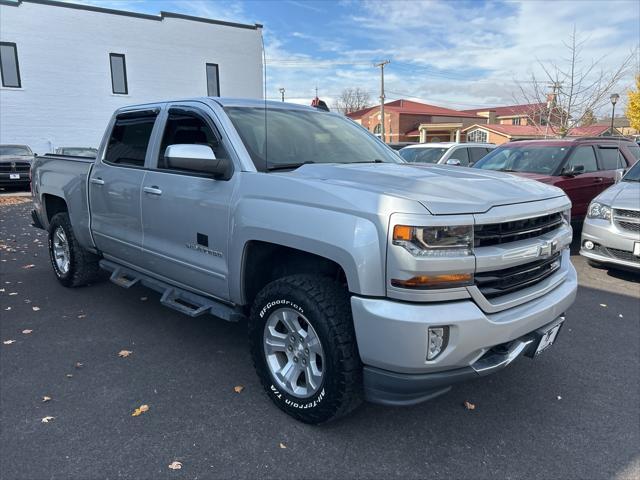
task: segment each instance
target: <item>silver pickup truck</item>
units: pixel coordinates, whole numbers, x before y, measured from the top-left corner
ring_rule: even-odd
[[[411,405],[444,393],[456,382],[497,372],[522,355],[534,357],[554,343],[577,288],[576,272],[569,260],[570,202],[561,189],[502,173],[445,166],[418,166],[404,163],[398,155],[358,125],[339,115],[298,105],[247,100],[201,98],[128,107],[114,112],[95,160],[52,155],[37,157],[32,172],[35,225],[49,230],[49,249],[53,271],[63,285],[73,287],[96,282],[106,270],[114,283],[126,288],[138,283],[161,292],[161,303],[191,316],[210,314],[229,321],[247,321],[250,348],[256,371],[268,395],[283,411],[306,423],[321,423],[351,412],[363,399],[388,405]]]

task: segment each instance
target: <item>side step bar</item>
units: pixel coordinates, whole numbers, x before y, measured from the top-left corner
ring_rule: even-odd
[[[137,284],[145,286],[162,294],[160,302],[165,306],[192,317],[196,317],[206,314],[210,314],[228,321],[239,321],[244,315],[233,307],[223,303],[182,289],[113,262],[104,259],[99,262],[100,268],[111,272],[110,281],[119,286],[127,289]]]

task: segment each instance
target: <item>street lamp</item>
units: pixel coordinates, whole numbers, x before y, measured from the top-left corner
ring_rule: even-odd
[[[285,88],[279,88],[279,91],[281,95],[281,99],[283,103],[285,100]]]
[[[612,105],[612,107],[611,126],[610,133],[613,137],[614,133],[614,123],[615,107],[617,102],[619,98],[619,94],[615,93],[610,96],[610,100]]]

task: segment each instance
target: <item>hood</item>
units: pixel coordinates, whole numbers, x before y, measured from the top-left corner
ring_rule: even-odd
[[[0,155],[0,163],[21,162],[32,162],[34,157],[33,156],[29,156],[7,155]]]
[[[519,172],[507,172],[512,175],[537,181],[549,184],[552,184],[554,181],[554,177],[548,175],[535,173]]]
[[[460,214],[483,213],[496,206],[528,202],[563,196],[562,190],[542,183],[499,172],[442,165],[392,164],[311,164],[305,165],[289,173],[290,175],[407,199],[419,202],[433,214]]]
[[[617,209],[623,209],[640,210],[640,182],[629,182],[621,181],[608,189],[598,196],[596,200]]]

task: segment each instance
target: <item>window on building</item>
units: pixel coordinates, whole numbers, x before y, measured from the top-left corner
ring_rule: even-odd
[[[600,160],[601,160],[600,164],[601,170],[610,170],[623,169],[627,167],[626,162],[621,153],[617,147],[612,148],[608,147],[599,147]]]
[[[517,117],[512,119],[512,125],[520,125],[521,123],[521,118],[519,117]]]
[[[382,127],[381,124],[377,124],[374,128],[373,133],[376,135],[381,136],[382,131]]]
[[[470,142],[483,143],[487,143],[488,141],[488,135],[486,131],[479,129],[471,131],[467,135],[467,141]]]
[[[2,87],[21,88],[21,83],[17,51],[17,47],[15,43],[5,42],[0,42],[0,72],[2,80]]]
[[[593,147],[589,146],[584,146],[576,148],[576,149],[567,163],[564,168],[565,171],[569,171],[574,167],[581,164],[584,168],[584,173],[593,172],[597,171],[597,163]]]
[[[140,167],[144,166],[146,154],[152,131],[157,115],[156,113],[147,113],[134,113],[121,115],[117,118],[111,134],[105,155],[105,162],[114,164]]]
[[[194,144],[211,146],[216,158],[228,158],[227,154],[214,131],[207,123],[206,121],[196,114],[191,112],[175,109],[171,109],[168,118],[162,140],[158,162],[158,169],[169,169],[164,155],[167,147],[176,144]]]
[[[128,94],[128,88],[126,70],[125,55],[123,54],[110,53],[110,61],[112,85],[112,92],[115,94]]]
[[[208,63],[206,65],[207,87],[207,96],[220,96],[219,72],[219,68],[218,64]]]

